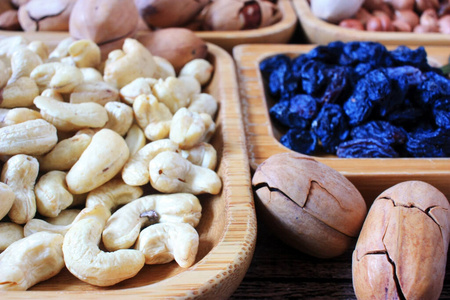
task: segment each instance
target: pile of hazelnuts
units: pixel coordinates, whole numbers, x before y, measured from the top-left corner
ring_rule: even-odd
[[[342,20],[337,24],[342,27],[360,30],[390,32],[439,33],[450,34],[450,0],[365,0],[362,6],[352,18]]]

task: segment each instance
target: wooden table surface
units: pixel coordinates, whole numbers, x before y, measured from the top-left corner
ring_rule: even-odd
[[[258,219],[258,230],[257,241],[253,259],[244,279],[230,299],[338,299],[356,299],[352,285],[351,260],[352,249],[339,257],[327,260],[315,258],[302,253],[286,245],[270,232],[266,224]],[[450,264],[448,258],[444,287],[440,299],[450,299]]]

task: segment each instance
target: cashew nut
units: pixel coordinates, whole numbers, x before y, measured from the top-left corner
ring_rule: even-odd
[[[43,156],[37,157],[40,164],[40,169],[43,171],[49,171],[54,170],[67,171],[76,163],[83,152],[87,147],[91,141],[92,137],[91,135],[84,133],[78,133],[73,136],[69,138],[62,140],[56,144],[52,150]]]
[[[170,61],[162,57],[158,56],[154,56],[154,59],[157,66],[156,69],[155,73],[153,77],[156,78],[162,78],[164,79],[170,76],[176,77],[176,72],[173,65],[170,62]]]
[[[74,194],[80,194],[88,192],[102,185],[111,179],[119,173],[129,157],[129,150],[124,138],[114,131],[104,128],[94,134],[90,143],[78,160],[69,171],[66,177],[66,181],[70,191]]]
[[[103,185],[95,189],[88,193],[86,201],[86,207],[93,207],[97,205],[102,205],[106,207],[109,211],[112,211],[118,207],[126,204],[141,197],[143,195],[143,191],[141,187],[126,185],[121,179],[117,178],[109,181]]]
[[[125,164],[122,171],[122,177],[125,183],[134,186],[141,186],[147,184],[149,181],[149,164],[152,159],[158,154],[165,151],[178,151],[179,149],[178,145],[172,141],[168,139],[162,139],[147,144],[133,155],[129,159]]]
[[[68,190],[66,182],[65,183],[66,172],[54,170],[56,171],[51,171],[42,175],[36,183],[35,190],[37,210],[42,216],[49,217],[56,217],[63,210],[70,206],[73,201],[73,195]]]
[[[49,54],[49,50],[48,46],[44,42],[36,40],[37,41],[31,41],[26,47],[35,53],[39,56],[42,62],[47,61]]]
[[[16,36],[7,37],[0,39],[0,57],[5,57],[9,59],[16,50],[21,48],[26,47],[29,42],[26,38],[21,35],[14,35]]]
[[[204,113],[209,114],[213,119],[218,109],[218,103],[216,99],[211,95],[206,93],[199,93],[201,94],[196,94],[192,97],[191,102],[188,107],[188,110],[193,112],[200,113],[198,114]]]
[[[142,77],[153,77],[157,67],[156,63],[152,55],[147,48],[144,47],[141,43],[134,39],[126,38],[124,42],[122,50],[118,49],[110,52],[105,63],[104,74],[104,80],[109,83],[120,89],[137,78]]]
[[[179,77],[187,76],[191,76],[195,78],[202,86],[208,82],[212,76],[213,70],[213,66],[210,62],[205,59],[201,58],[197,58],[190,61],[186,63],[180,71]]]
[[[11,75],[11,68],[7,66],[7,64],[3,61],[1,60],[2,58],[0,55],[0,88],[4,88],[6,86]]]
[[[6,184],[2,182],[0,182],[0,220],[1,220],[7,215],[11,208],[15,200],[15,196],[14,192],[11,187]]]
[[[11,188],[15,195],[15,199],[8,213],[9,218],[14,222],[18,224],[24,224],[35,216],[36,210],[36,200],[34,190],[36,180],[39,170],[39,164],[36,158],[23,154],[19,154],[13,156],[7,160],[3,167],[0,180]]]
[[[133,109],[128,105],[124,103],[116,101],[112,101],[114,102],[109,102],[105,104],[105,108],[108,114],[108,120],[104,127],[116,131],[119,135],[123,136],[127,133],[131,126],[133,122],[134,118]]]
[[[14,52],[11,57],[11,66],[12,74],[8,82],[10,84],[20,78],[25,76],[28,77],[34,68],[43,63],[42,59],[39,55],[28,48],[23,47]]]
[[[88,82],[103,81],[103,77],[100,71],[94,68],[89,67],[87,68],[80,68],[81,73],[82,71],[83,78],[83,82]]]
[[[53,125],[42,119],[36,119],[0,128],[0,155],[13,155],[18,154],[41,155],[47,153],[56,145],[58,139],[57,136],[57,130]]]
[[[124,102],[130,104],[128,105],[133,105],[134,101],[138,96],[143,94],[148,95],[152,95],[152,87],[158,80],[154,78],[145,78],[141,77],[137,78],[131,82],[120,89],[119,93],[120,97]]]
[[[185,268],[190,267],[195,261],[198,250],[199,240],[199,236],[196,230],[191,225],[183,223],[159,223],[148,226],[141,231],[135,245],[135,249],[137,249],[145,254],[145,264],[161,264],[168,263],[174,260],[182,267]]]
[[[21,77],[5,86],[1,91],[1,100],[0,107],[5,107],[9,108],[18,107],[24,107],[31,106],[35,97],[39,95],[39,89],[34,80],[29,77]]]
[[[195,165],[177,153],[166,151],[155,156],[150,162],[149,166],[150,182],[153,188],[163,193],[176,193],[180,192],[191,193],[195,195],[204,193],[217,194],[221,191],[222,183],[220,177],[213,170]]]
[[[152,223],[164,223],[168,222],[183,223],[187,223],[194,227],[197,226],[201,216],[201,205],[197,197],[191,194],[185,193],[177,194],[162,194],[148,195],[135,200],[125,205],[112,214],[108,220],[104,229],[102,239],[106,249],[110,251],[129,248],[134,244],[142,227],[146,226]]]
[[[52,60],[58,60],[65,57],[69,56],[69,52],[68,50],[71,44],[76,40],[71,37],[69,37],[62,40],[58,43],[56,47],[49,55],[49,59]]]
[[[146,145],[147,141],[143,131],[137,124],[132,124],[126,135],[125,140],[130,150],[130,157],[132,156],[142,148]]]
[[[133,105],[133,109],[136,121],[141,128],[144,129],[144,133],[147,139],[153,141],[167,138],[169,135],[171,121],[173,116],[170,110],[165,104],[158,101],[157,98],[152,95],[148,95],[142,94],[135,99]]]
[[[174,115],[171,122],[169,138],[176,143],[183,149],[188,149],[203,141],[207,141],[215,130],[215,124],[210,115],[202,113],[200,114],[190,111],[186,108],[182,107]]]
[[[119,91],[110,84],[103,81],[85,81],[75,87],[70,95],[70,103],[75,103],[94,102],[104,106],[107,102],[118,101],[119,97]]]
[[[153,85],[152,89],[153,93],[158,100],[166,105],[174,115],[180,108],[188,106],[191,98],[194,94],[198,93],[201,88],[198,82],[194,79],[190,81],[183,78],[177,78],[171,76],[165,79],[160,79]],[[192,77],[184,77],[190,79]]]
[[[22,226],[12,222],[1,222],[0,225],[0,252],[4,251],[8,246],[24,237],[24,231]]]
[[[43,231],[51,233],[59,234],[63,236],[65,235],[72,225],[73,224],[63,225],[55,225],[47,222],[41,219],[33,218],[26,223],[23,228],[23,233],[25,237],[29,236],[38,232],[43,232]]]
[[[64,96],[60,93],[54,90],[54,89],[49,88],[44,90],[43,90],[40,95],[40,96],[52,98],[54,99],[62,102],[65,101]]]
[[[62,250],[63,235],[45,232],[40,232],[19,240],[13,243],[4,251],[0,255],[0,290],[26,290],[37,283],[48,279],[59,273],[64,266],[64,262]]]
[[[101,61],[101,55],[99,46],[91,40],[84,39],[82,40],[78,40],[71,43],[68,49],[68,53],[75,63],[75,65],[79,68],[94,67],[92,68],[98,67]]]
[[[193,147],[188,150],[181,150],[181,155],[192,163],[199,166],[211,169],[211,170],[215,170],[217,162],[217,151],[212,145],[208,143],[202,142]]]
[[[104,252],[99,247],[102,231],[110,212],[103,206],[99,205],[94,207],[82,209],[91,211],[88,215],[84,216],[74,223],[65,236],[62,248],[66,267],[72,274],[81,280],[90,284],[100,286],[110,286],[134,276],[141,270],[145,263],[145,258],[143,253],[137,250],[131,249],[123,249],[112,252]]]
[[[30,77],[35,81],[40,90],[43,90],[47,88],[51,88],[55,90],[60,93],[69,93],[73,91],[74,87],[81,83],[83,81],[83,77],[82,73],[78,67],[70,65],[59,62],[48,62],[50,63],[45,63],[38,66],[30,73]]]
[[[60,212],[59,216],[53,217],[45,218],[45,221],[51,224],[56,225],[67,225],[72,223],[79,214],[81,211],[81,209],[75,209],[71,208],[73,209],[66,209]]]
[[[31,120],[42,119],[42,118],[41,114],[37,111],[29,108],[18,107],[20,108],[17,108],[9,109],[6,114],[3,120],[3,124],[6,126],[17,124],[27,121]]]
[[[101,105],[93,102],[79,103],[75,104],[63,102],[48,97],[38,96],[34,99],[34,104],[38,107],[43,118],[54,125],[58,130],[69,131],[78,130],[87,127],[96,128],[103,127],[108,120],[108,115],[106,109]]]

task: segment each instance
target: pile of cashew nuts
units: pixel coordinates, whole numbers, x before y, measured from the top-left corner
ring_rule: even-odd
[[[25,290],[57,274],[65,267],[78,279],[96,286],[110,286],[134,276],[147,264],[160,264],[174,261],[183,269],[195,263],[200,237],[195,229],[202,215],[202,206],[197,196],[201,194],[219,194],[223,183],[216,172],[217,152],[209,142],[216,129],[215,117],[219,104],[212,95],[201,92],[212,76],[214,66],[205,59],[195,59],[187,63],[178,74],[167,60],[153,55],[135,39],[126,39],[121,49],[111,51],[105,61],[101,61],[99,46],[89,40],[64,39],[52,50],[42,41],[29,41],[20,35],[0,40],[0,156],[1,160],[0,191],[0,290]]]

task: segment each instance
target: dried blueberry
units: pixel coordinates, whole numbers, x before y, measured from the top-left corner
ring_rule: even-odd
[[[291,62],[291,58],[288,56],[284,54],[279,54],[265,59],[261,61],[259,67],[263,75],[267,77],[275,70],[279,68],[279,67],[283,65],[287,67],[290,67]]]
[[[408,139],[405,145],[405,149],[411,156],[416,157],[443,157],[450,156],[450,129],[446,128],[440,128],[433,130],[434,129],[424,130],[418,130],[409,134]]]
[[[285,65],[282,65],[276,69],[270,74],[268,86],[269,86],[269,91],[273,96],[285,99],[287,99],[291,97],[297,92],[298,88],[298,81],[293,75],[289,67]]]
[[[285,135],[282,136],[280,140],[281,143],[288,148],[293,150],[307,155],[312,154],[316,151],[317,145],[317,139],[315,135],[309,130],[293,128],[288,130]]]
[[[288,101],[281,101],[274,105],[270,110],[270,115],[282,124],[291,128],[297,127],[300,128],[304,128],[309,127],[312,118],[316,115],[317,110],[317,100],[313,97],[309,95],[302,94],[298,94],[293,97]]]
[[[389,145],[396,144],[403,144],[406,140],[406,132],[401,128],[397,127],[393,125],[387,121],[381,120],[376,120],[374,121],[370,121],[364,124],[354,127],[351,131],[351,137],[354,139],[363,139],[370,138],[377,139],[384,143]]]
[[[326,83],[326,76],[324,72],[326,65],[320,62],[310,60],[303,65],[301,71],[301,82],[303,91],[307,94],[311,95],[315,95],[319,94],[324,87]]]
[[[354,126],[362,123],[369,119],[373,109],[374,104],[369,98],[365,92],[354,92],[354,94],[352,95],[344,102],[343,107],[345,113],[348,117],[348,121],[349,125]]]
[[[336,66],[338,67],[328,68],[324,71],[327,79],[327,83],[324,91],[320,99],[321,104],[326,102],[331,103],[342,102],[341,98],[346,96],[348,92],[349,86],[349,81],[347,77],[347,68]]]
[[[437,99],[434,103],[432,111],[435,120],[435,124],[439,127],[444,127],[442,128],[450,129],[450,98],[440,98],[442,99]]]
[[[364,139],[355,139],[343,142],[338,147],[336,153],[338,157],[345,158],[389,158],[398,157],[398,153],[388,144],[384,143],[377,139],[366,138]]]
[[[395,65],[399,66],[408,65],[414,66],[423,70],[429,70],[430,68],[427,59],[427,54],[425,50],[422,46],[414,50],[403,45],[398,47],[394,50],[390,51],[390,55]]]
[[[424,73],[422,83],[418,85],[415,99],[417,103],[425,107],[428,105],[433,105],[433,103],[436,99],[444,97],[450,97],[450,79],[434,72],[428,72]]]

